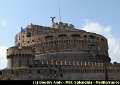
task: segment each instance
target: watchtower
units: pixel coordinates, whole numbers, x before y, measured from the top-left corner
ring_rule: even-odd
[[[9,47],[11,48],[7,49],[7,58],[8,62],[7,67],[8,69],[12,69],[23,66],[28,67],[32,65],[33,64],[34,56],[34,49],[31,47],[25,47],[25,46],[21,48],[20,48],[17,46],[12,46],[14,47]]]

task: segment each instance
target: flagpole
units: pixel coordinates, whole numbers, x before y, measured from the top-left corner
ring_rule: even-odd
[[[20,44],[19,49],[23,48],[22,47],[22,40],[23,28],[21,26],[20,38]]]
[[[59,19],[61,23],[61,13],[60,4],[60,0],[59,1]]]

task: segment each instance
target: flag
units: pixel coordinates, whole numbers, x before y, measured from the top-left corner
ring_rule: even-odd
[[[23,37],[23,33],[25,33],[25,31],[21,26],[20,38],[20,42],[19,49],[23,48],[22,47],[22,43]]]

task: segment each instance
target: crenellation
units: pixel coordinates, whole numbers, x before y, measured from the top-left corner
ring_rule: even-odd
[[[84,73],[85,74],[86,73],[87,74],[87,73],[91,73],[94,74],[94,73],[101,73],[101,74],[104,74],[105,71],[105,69],[102,68],[96,68],[91,70],[91,68],[85,68],[85,67],[81,69],[81,68],[76,68],[74,67],[74,69],[72,69],[70,66],[69,68],[63,68],[62,66],[60,71],[59,70],[56,70],[52,68],[50,73],[54,73],[56,71],[57,74],[59,74],[59,72],[61,73],[63,73],[63,74],[67,72],[69,72],[69,73],[75,73],[76,72],[77,75],[79,73],[79,74],[83,74]],[[25,72],[31,73],[32,76],[38,74],[38,71],[39,71],[39,75],[41,75],[48,71],[46,69],[40,68],[40,69],[34,69],[30,72],[31,71],[26,69],[26,70],[18,71],[18,70],[13,72],[13,73],[12,70],[9,70],[9,72],[6,73],[10,73],[12,75],[15,75],[14,72],[16,73],[16,72],[20,74],[22,73],[25,73]],[[117,72],[117,69],[116,70],[108,70],[108,71],[110,75],[113,74],[113,72]],[[6,72],[5,71],[1,73],[1,75],[5,75]],[[8,75],[6,75],[8,77]],[[74,65],[75,66],[75,65]],[[73,66],[72,67],[73,67]],[[52,74],[51,75],[52,75]],[[9,76],[10,76],[10,75]],[[97,76],[96,77],[97,77]]]

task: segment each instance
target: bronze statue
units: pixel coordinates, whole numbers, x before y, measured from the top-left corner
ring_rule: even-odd
[[[51,19],[52,23],[54,23],[54,21],[55,17],[50,17],[52,20]]]

